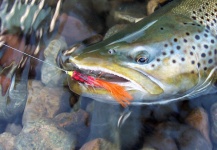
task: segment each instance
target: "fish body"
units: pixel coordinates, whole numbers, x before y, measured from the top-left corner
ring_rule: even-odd
[[[101,42],[89,47],[79,49],[74,51],[69,58],[69,63],[70,69],[78,70],[92,76],[97,77],[106,81],[115,83],[124,87],[126,91],[132,95],[133,99],[132,104],[145,104],[166,103],[172,101],[194,97],[215,92],[217,87],[215,85],[217,77],[216,75],[217,53],[217,0],[182,0],[180,1],[174,1],[164,7],[160,10],[146,18]],[[114,102],[114,98],[106,90],[89,86],[69,78],[69,83],[70,89],[76,93],[102,101],[107,102]]]

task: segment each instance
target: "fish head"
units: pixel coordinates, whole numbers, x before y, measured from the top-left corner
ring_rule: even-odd
[[[173,14],[169,13],[169,14],[148,21],[145,19],[131,27],[128,28],[113,36],[97,44],[74,52],[69,58],[71,65],[85,73],[100,79],[118,84],[124,87],[128,93],[132,95],[133,99],[132,104],[147,104],[162,103],[199,95],[211,86],[214,79],[217,51],[217,40],[210,30],[185,16]],[[113,99],[109,93],[102,88],[93,88],[69,78],[69,85],[71,90],[79,94],[103,101],[109,102]]]

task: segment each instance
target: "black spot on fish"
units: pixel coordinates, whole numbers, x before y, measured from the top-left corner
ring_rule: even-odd
[[[185,58],[181,58],[182,61],[185,61]]]
[[[176,63],[176,60],[172,60],[173,63]]]
[[[201,57],[206,57],[206,55],[207,54],[203,53],[202,52]]]
[[[194,59],[193,61],[191,61],[192,64],[196,64],[195,63]]]
[[[179,46],[176,47],[178,51],[179,50],[182,48]]]
[[[211,59],[209,59],[208,62],[210,64],[214,61]]]
[[[205,43],[204,48],[208,49],[209,48],[208,45],[207,46]]]
[[[199,35],[195,35],[195,39],[198,40],[200,39],[200,36]]]

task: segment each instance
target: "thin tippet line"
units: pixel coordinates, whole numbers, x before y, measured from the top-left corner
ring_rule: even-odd
[[[3,45],[16,51],[24,54],[25,55],[37,60],[51,66],[63,71],[66,73],[67,73],[69,72],[65,70],[54,65],[44,61],[33,56],[21,51],[6,44],[3,44]]]

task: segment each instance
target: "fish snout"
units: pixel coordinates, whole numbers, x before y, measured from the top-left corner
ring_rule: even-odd
[[[77,55],[81,54],[83,49],[86,47],[86,46],[80,43],[74,45],[70,48],[65,50],[60,51],[57,58],[57,62],[58,66],[62,67],[63,69],[70,70],[74,70],[76,68],[76,64],[71,61],[70,60]]]

